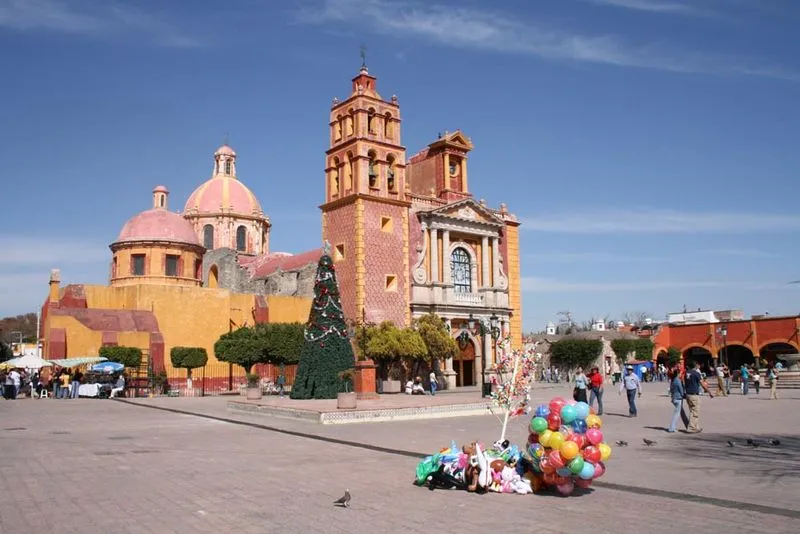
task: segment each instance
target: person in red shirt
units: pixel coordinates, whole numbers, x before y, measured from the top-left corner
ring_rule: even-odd
[[[598,405],[597,415],[603,415],[603,401],[602,403],[603,393],[604,377],[596,366],[591,369],[589,376],[590,386],[591,387],[589,402],[591,408],[593,405],[596,398]]]

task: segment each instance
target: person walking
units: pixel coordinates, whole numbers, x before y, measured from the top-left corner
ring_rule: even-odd
[[[777,400],[777,385],[778,375],[776,370],[771,364],[767,369],[767,378],[769,383],[770,389],[770,400]]]
[[[429,376],[431,395],[435,396],[438,388],[438,385],[437,378],[435,373],[432,369],[429,375]]]
[[[727,389],[725,381],[725,369],[723,365],[719,364],[715,369],[717,378],[718,391],[718,395],[727,396]]]
[[[749,389],[749,383],[750,375],[748,367],[744,364],[740,367],[741,377],[741,386],[743,395],[748,395]]]
[[[671,433],[675,433],[678,422],[681,418],[682,407],[685,394],[684,386],[681,380],[679,369],[675,368],[669,375],[670,381],[669,395],[673,406],[673,412],[670,424],[667,431]]]
[[[577,401],[587,403],[587,391],[589,380],[583,372],[582,367],[578,367],[574,379],[575,387],[573,393],[573,398]]]
[[[635,401],[637,396],[641,397],[641,384],[639,379],[633,371],[633,367],[629,365],[630,366],[626,366],[626,372],[620,384],[619,394],[621,395],[624,389],[626,393],[629,406],[629,417],[637,417],[638,413]]]
[[[757,367],[753,367],[753,384],[755,388],[757,396],[759,393],[760,395],[761,382],[760,384],[761,378],[759,371]]]
[[[597,415],[603,415],[603,404],[602,400],[603,396],[603,392],[604,378],[602,373],[600,373],[598,367],[593,367],[589,375],[590,387],[590,398],[589,403],[590,407],[593,407],[596,398],[598,406],[597,411]]]
[[[701,389],[705,391],[711,400],[713,396],[706,382],[697,368],[697,362],[692,361],[690,365],[690,371],[687,373],[684,388],[685,392],[685,396],[690,412],[689,424],[687,430],[688,433],[698,433],[703,431],[699,421],[700,415],[700,395]]]

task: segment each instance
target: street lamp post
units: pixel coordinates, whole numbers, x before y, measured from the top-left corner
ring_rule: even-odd
[[[727,365],[727,326],[723,325],[716,330],[722,336],[723,342],[722,359],[721,357],[722,363]]]
[[[470,330],[475,335],[480,335],[482,346],[485,346],[485,337],[488,333],[495,342],[499,339],[500,331],[498,327],[499,319],[494,312],[489,318],[488,323],[483,319],[475,319],[472,314],[469,315],[468,324]],[[486,367],[486,362],[488,355],[484,353],[482,359],[481,380],[482,396],[484,397],[491,394],[491,385],[487,384],[485,375]]]

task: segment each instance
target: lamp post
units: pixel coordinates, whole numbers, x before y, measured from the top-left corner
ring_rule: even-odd
[[[489,318],[488,323],[483,319],[475,319],[472,314],[469,315],[468,324],[470,331],[475,335],[480,335],[482,346],[485,346],[485,337],[488,333],[495,342],[499,339],[500,331],[498,327],[499,319],[494,312]],[[481,379],[482,396],[485,397],[491,393],[491,385],[487,384],[485,379],[486,363],[488,354],[483,354],[482,360]],[[466,333],[463,331],[459,338]]]
[[[727,336],[728,332],[727,329],[727,325],[723,325],[716,330],[721,335],[723,340],[722,363],[727,365]]]

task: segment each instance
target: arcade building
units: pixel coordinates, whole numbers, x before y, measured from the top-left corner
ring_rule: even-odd
[[[483,366],[492,367],[496,354],[492,336],[475,328],[475,324],[489,326],[490,318],[496,336],[509,337],[514,348],[522,345],[519,222],[504,204],[491,209],[484,200],[475,201],[468,187],[468,157],[474,146],[462,131],[444,133],[410,158],[403,147],[399,98],[384,99],[377,91],[376,79],[363,64],[346,99],[333,101],[328,124],[330,139],[322,187],[322,240],[329,243],[336,266],[344,310],[350,321],[377,323],[388,320],[407,327],[415,317],[434,312],[445,319],[453,337],[459,339],[460,354],[442,364],[448,387],[478,384]],[[161,184],[153,189],[151,207],[128,220],[111,246],[109,285],[61,284],[59,270],[52,270],[48,297],[43,305],[41,332],[46,359],[96,355],[104,344],[141,347],[153,372],[165,370],[170,378],[185,378],[185,371],[171,368],[169,353],[174,346],[204,346],[210,356],[203,378],[206,389],[227,389],[242,378],[239,371],[213,357],[213,344],[224,332],[254,323],[307,321],[320,248],[296,254],[270,251],[271,222],[254,193],[239,179],[237,153],[227,143],[214,152],[211,177],[196,188],[186,201],[182,213],[169,212],[169,191]]]

